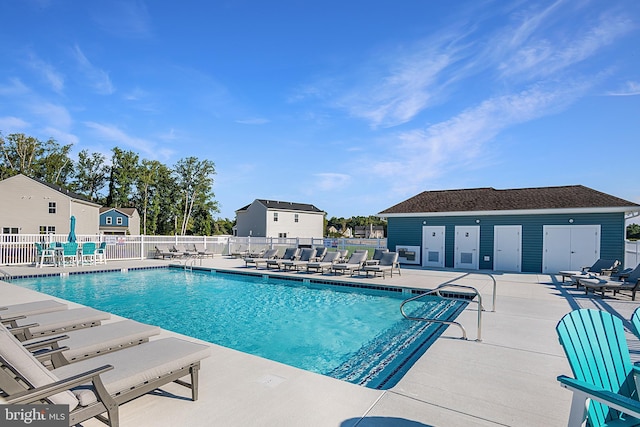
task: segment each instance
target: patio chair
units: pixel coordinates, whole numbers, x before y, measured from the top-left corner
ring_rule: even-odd
[[[38,242],[34,243],[37,252],[36,257],[36,264],[35,262],[36,267],[42,268],[46,260],[50,260],[49,261],[48,265],[55,266],[56,262],[56,256],[54,248],[44,246]]]
[[[26,316],[20,316],[2,319],[1,321],[18,339],[22,341],[33,338],[68,332],[68,331],[97,326],[101,324],[101,322],[110,318],[109,313],[101,311],[88,307],[84,307],[74,309],[64,310]]]
[[[288,260],[282,260],[281,264],[281,268],[285,270],[295,269],[297,271],[299,267],[306,265],[312,257],[316,252],[316,250],[312,248],[303,248],[301,251],[298,259]]]
[[[27,303],[23,303],[0,307],[0,320],[2,320],[13,317],[24,316],[67,310],[68,309],[68,305],[54,300],[42,300]]]
[[[351,276],[355,272],[361,269],[368,256],[368,251],[359,252],[357,251],[351,255],[346,263],[338,263],[331,266],[331,270],[335,275],[338,271],[342,274],[345,274],[347,272],[351,273]]]
[[[617,267],[620,263],[618,260],[598,259],[592,266],[588,266],[582,267],[580,271],[574,270],[567,270],[561,271],[558,273],[562,276],[562,280],[564,284],[565,278],[566,278],[587,273],[598,274],[609,273],[614,272]],[[577,284],[576,282],[572,281],[573,284]]]
[[[67,242],[63,244],[61,253],[59,254],[61,258],[61,264],[63,268],[68,264],[71,265],[78,265],[78,244],[74,242]]]
[[[256,270],[262,262],[266,265],[267,261],[277,257],[278,253],[278,248],[273,248],[271,249],[267,249],[264,253],[262,257],[257,258],[247,257],[243,258],[245,262],[245,267],[249,267],[249,264],[253,264],[255,266]]]
[[[82,265],[96,265],[96,246],[95,242],[86,242],[81,245],[80,259],[78,264]]]
[[[300,253],[300,249],[296,247],[290,247],[286,248],[282,258],[274,258],[266,261],[266,268],[268,269],[272,268],[277,269],[282,269],[282,262],[286,260],[294,260],[298,258]]]
[[[639,307],[634,310],[634,311],[631,317],[631,322],[633,326],[633,332],[636,336],[636,337],[640,338],[640,307]]]
[[[323,246],[320,246],[315,248],[315,252],[312,256],[309,261],[311,262],[315,261],[319,261],[324,257],[327,252],[327,248]]]
[[[174,245],[172,250],[179,254],[182,254],[182,256],[189,257],[197,256],[199,254],[198,253],[193,245],[194,244],[183,244],[178,246]]]
[[[393,278],[393,270],[396,269],[399,275],[401,274],[398,260],[399,254],[396,252],[384,252],[378,264],[372,265],[363,265],[365,266],[361,269],[366,272],[366,276],[369,277],[369,272],[373,272],[375,278],[376,274],[382,273],[384,279],[388,271]]]
[[[575,276],[581,286],[584,286],[586,295],[589,291],[598,292],[600,291],[604,297],[606,291],[613,291],[614,296],[620,291],[631,291],[632,300],[635,301],[636,292],[640,289],[640,263],[635,269],[630,272],[627,276],[622,278],[622,280],[609,280],[602,277],[594,276]]]
[[[570,312],[561,319],[556,328],[561,343],[573,372],[574,378],[561,375],[556,378],[563,387],[573,392],[573,396],[568,426],[582,426],[585,420],[591,426],[605,426],[609,425],[624,426],[638,425],[640,421],[640,405],[636,383],[633,378],[640,369],[632,364],[622,320],[604,311],[589,309],[581,309]]]
[[[310,272],[310,270],[314,270],[316,272],[324,273],[324,269],[330,270],[331,266],[338,260],[341,255],[339,251],[328,251],[323,257],[320,261],[311,261],[306,264],[307,272]]]
[[[107,243],[105,242],[101,242],[99,246],[97,247],[95,252],[96,264],[105,264],[107,263],[106,256],[106,247]]]
[[[162,331],[159,327],[146,324],[127,319],[120,321],[109,323],[94,327],[72,331],[60,336],[41,337],[21,342],[24,347],[31,351],[38,360],[55,368],[96,356],[147,342],[151,336],[157,335]]]
[[[191,389],[191,400],[196,401],[198,397],[198,373],[201,360],[210,355],[210,347],[176,338],[165,338],[85,360],[49,371],[6,330],[0,330],[0,373],[0,386],[4,394],[4,404],[31,404],[48,403],[69,405],[69,425],[74,425],[95,417],[112,427],[119,426],[118,406],[170,383],[174,382]],[[190,383],[181,379],[190,375]]]

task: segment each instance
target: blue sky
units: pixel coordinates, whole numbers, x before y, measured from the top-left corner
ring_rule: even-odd
[[[581,184],[640,204],[637,168],[640,128],[640,2],[631,0],[503,1],[460,0],[334,1],[124,1],[7,0],[0,3],[0,131],[5,135],[18,132],[74,146],[74,156],[83,149],[108,155],[115,146],[170,165],[190,155],[216,163],[214,191],[223,217],[234,218],[236,210],[258,198],[315,204],[331,216],[373,215],[420,192],[430,190],[485,187],[510,188]]]

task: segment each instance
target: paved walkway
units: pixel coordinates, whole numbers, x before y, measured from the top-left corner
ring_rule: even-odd
[[[403,267],[401,276],[385,279],[336,277],[350,282],[381,283],[414,288],[433,288],[444,282],[473,286],[481,292],[485,308],[482,320],[482,342],[476,342],[477,305],[471,303],[458,319],[467,329],[469,340],[461,340],[459,328],[449,327],[394,388],[384,391],[372,390],[212,344],[212,356],[202,362],[199,402],[191,402],[182,398],[188,394],[174,383],[163,388],[161,392],[145,396],[120,407],[121,426],[270,426],[384,427],[457,426],[564,426],[567,422],[571,395],[556,382],[556,375],[571,373],[555,334],[555,325],[564,314],[578,307],[595,307],[613,312],[627,319],[638,304],[623,294],[615,299],[584,294],[548,275],[528,274],[495,274],[497,295],[494,313],[492,299],[494,283],[491,275],[448,270],[437,271]],[[4,304],[46,298],[41,294],[0,282],[0,301]],[[204,267],[250,272],[241,260],[221,258],[201,262]],[[108,263],[107,267],[116,269],[167,264],[159,260]],[[11,275],[58,272],[55,268],[3,267]],[[640,357],[640,346],[630,337],[633,357]],[[82,424],[88,427],[103,425],[92,420]],[[105,266],[85,267],[81,270],[101,269]],[[305,273],[286,273],[301,276]],[[172,335],[165,331],[161,336]]]

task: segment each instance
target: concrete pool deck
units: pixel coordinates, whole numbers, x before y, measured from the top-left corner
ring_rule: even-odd
[[[156,393],[144,396],[120,407],[121,426],[315,426],[340,427],[501,426],[563,426],[567,424],[571,394],[557,384],[556,375],[572,375],[555,333],[555,325],[564,314],[576,308],[597,308],[607,310],[628,320],[640,302],[634,302],[626,295],[619,295],[614,299],[588,295],[552,276],[540,274],[496,274],[496,311],[492,312],[493,279],[484,273],[402,267],[402,276],[378,278],[323,276],[332,280],[430,289],[447,282],[476,287],[483,297],[482,342],[476,342],[477,304],[470,304],[457,320],[467,328],[468,340],[460,340],[460,329],[451,325],[395,386],[388,390],[372,390],[212,344],[212,356],[203,360],[200,375],[200,398],[196,403],[186,399],[187,390],[175,384],[168,385]],[[0,306],[50,297],[0,281]],[[202,267],[255,273],[255,267],[245,268],[243,260],[218,257],[202,261]],[[1,269],[12,276],[56,273],[63,269],[6,266]],[[116,269],[169,264],[159,260],[111,262],[105,268]],[[629,334],[630,347],[635,361],[640,357],[640,344]],[[284,274],[298,277],[321,278],[321,274],[281,273],[270,270],[269,275]],[[104,265],[74,268],[84,271],[105,269]],[[103,426],[96,420],[88,420],[83,426]],[[160,336],[173,335],[166,330]]]

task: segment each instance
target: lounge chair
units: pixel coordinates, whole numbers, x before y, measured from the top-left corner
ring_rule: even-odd
[[[39,360],[48,362],[55,368],[96,356],[147,342],[151,336],[159,335],[161,328],[127,319],[120,321],[104,324],[99,326],[72,331],[60,336],[43,337],[22,341],[22,345],[33,353]]]
[[[383,255],[384,254],[389,252],[389,250],[385,248],[386,249],[375,249],[373,255],[371,259],[365,261],[365,265],[375,265],[379,264],[381,259]]]
[[[203,258],[208,257],[212,257],[213,259],[214,253],[209,251],[208,249],[203,246],[198,244],[194,244],[194,248],[197,252],[199,257]]]
[[[156,253],[156,258],[162,257],[162,259],[169,258],[173,258],[179,255],[174,251],[172,251],[166,246],[155,245]]]
[[[266,265],[267,261],[277,257],[278,252],[278,248],[273,248],[265,251],[262,257],[258,258],[254,258],[248,257],[243,258],[245,262],[245,267],[249,267],[249,264],[253,264],[257,269],[262,262]]]
[[[331,270],[333,274],[337,274],[337,272],[344,274],[347,272],[351,273],[352,276],[354,272],[359,271],[362,267],[368,256],[368,251],[360,252],[356,251],[351,255],[346,263],[337,263],[331,266]]]
[[[81,329],[100,325],[102,321],[110,319],[109,313],[104,312],[88,307],[81,308],[71,309],[39,314],[2,319],[2,323],[6,325],[18,339],[22,341],[33,338],[68,332],[72,330]]]
[[[4,393],[3,404],[29,404],[48,403],[69,405],[69,425],[74,425],[95,417],[113,427],[119,426],[118,406],[150,392],[172,381],[191,389],[191,398],[194,402],[198,397],[198,373],[201,360],[210,355],[210,347],[176,338],[165,338],[67,365],[49,371],[4,328],[0,328],[0,372],[6,373],[0,377],[0,387]],[[190,383],[180,379],[190,375]],[[100,415],[106,413],[106,418]]]
[[[311,261],[306,264],[307,273],[311,271],[309,270],[313,270],[316,272],[324,273],[324,270],[330,270],[331,266],[338,260],[341,254],[337,251],[328,251],[323,257],[320,261]]]
[[[598,292],[600,291],[604,297],[606,291],[613,291],[614,295],[621,291],[627,290],[631,292],[633,301],[635,301],[636,292],[640,289],[640,264],[634,269],[628,275],[620,280],[610,280],[601,276],[575,276],[580,286],[584,286],[586,295],[589,291]]]
[[[198,254],[193,245],[185,244],[183,244],[178,246],[174,245],[173,246],[173,251],[174,251],[179,255],[177,256],[193,257],[198,255]]]
[[[568,425],[573,426],[583,425],[585,420],[589,426],[602,426],[609,425],[626,426],[637,425],[640,421],[640,405],[637,387],[633,379],[640,369],[632,364],[622,320],[604,311],[589,309],[581,309],[570,312],[561,319],[556,328],[561,343],[573,372],[574,378],[562,375],[557,378],[561,386],[573,392],[573,396]],[[621,413],[631,415],[623,417]],[[635,420],[630,417],[639,418]]]
[[[324,257],[327,252],[327,248],[323,246],[320,246],[315,248],[315,252],[309,261],[311,262],[315,261],[319,261]]]
[[[304,266],[309,262],[316,252],[316,250],[312,248],[303,248],[300,253],[299,259],[289,260],[282,260],[281,264],[281,268],[287,270],[294,269],[297,271],[300,267]]]
[[[294,260],[298,258],[300,251],[300,249],[296,247],[296,248],[291,247],[286,249],[282,258],[274,258],[266,261],[266,268],[268,269],[272,268],[277,269],[282,269],[282,262],[286,260]]]
[[[0,307],[0,320],[3,320],[7,318],[22,316],[27,316],[58,311],[66,310],[68,309],[68,305],[54,300],[42,300],[32,302],[16,304],[7,306]]]
[[[249,251],[247,246],[243,245],[240,245],[237,250],[232,250],[230,254],[228,255],[234,258],[242,258],[248,255]]]
[[[369,272],[373,272],[375,277],[378,273],[382,273],[384,279],[388,271],[393,278],[393,271],[395,268],[400,275],[400,269],[398,259],[399,254],[396,252],[384,252],[378,264],[372,265],[366,265],[361,269],[366,272],[366,276],[369,277]]]
[[[337,251],[339,255],[338,260],[337,258],[336,262],[341,263],[346,262],[348,259],[349,254],[349,250],[347,249],[343,250],[339,250]]]
[[[579,275],[587,273],[597,274],[601,274],[604,272],[613,272],[620,263],[618,260],[598,259],[592,266],[584,267],[579,271],[575,270],[566,270],[558,272],[562,276],[562,280],[564,284],[565,278],[571,278],[572,276]],[[576,282],[572,282],[573,284],[577,284]]]
[[[56,256],[54,248],[46,247],[42,244],[38,242],[34,243],[37,252],[36,256],[36,267],[42,268],[46,261],[48,260],[50,261],[46,264],[51,266],[55,266],[56,262]]]

